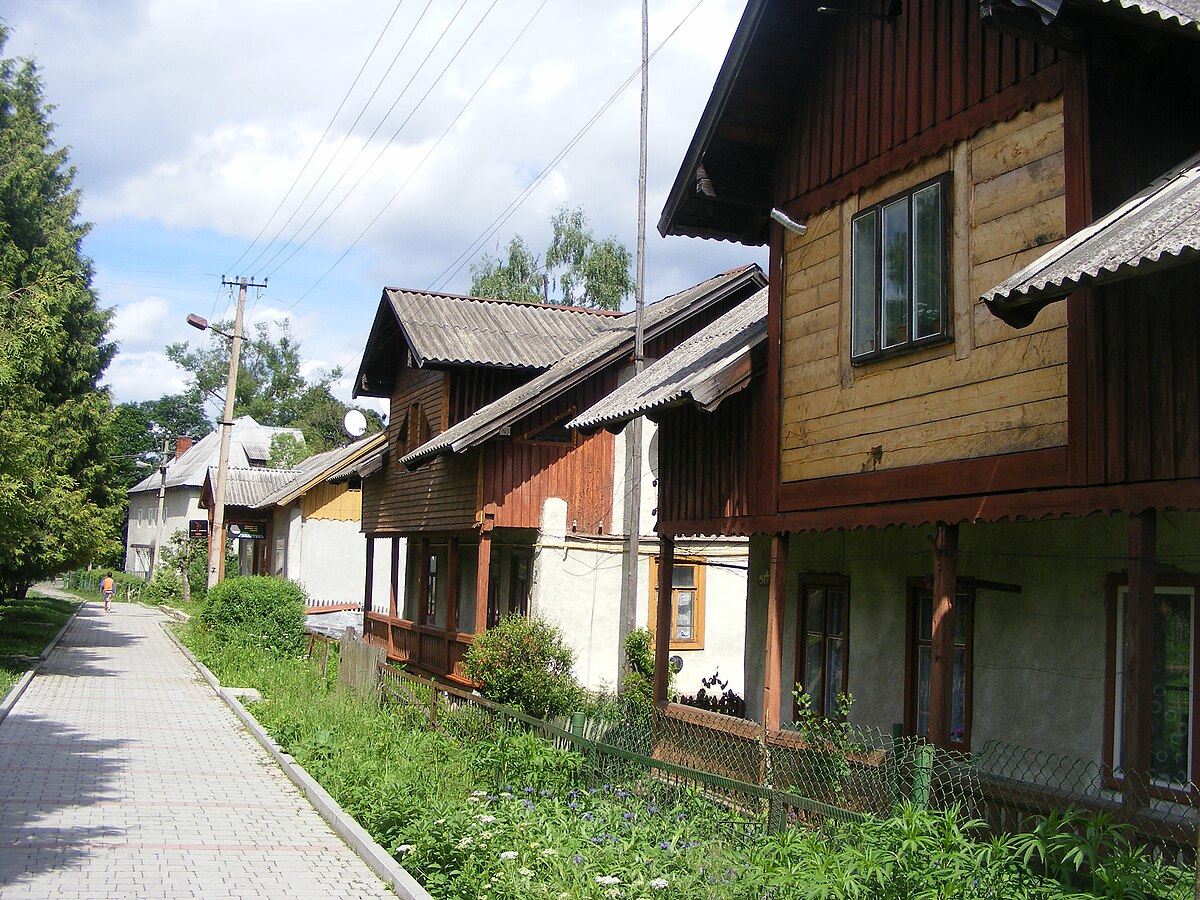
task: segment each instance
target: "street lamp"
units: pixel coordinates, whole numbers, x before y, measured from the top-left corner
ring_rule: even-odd
[[[217,481],[214,494],[212,525],[209,537],[209,562],[207,583],[209,590],[221,579],[224,560],[225,542],[225,493],[231,437],[234,400],[243,330],[242,330],[247,280],[244,276],[239,283],[234,329],[231,335],[214,328],[202,317],[190,313],[186,320],[191,326],[201,330],[212,330],[231,340],[230,362],[221,427],[221,439]]]

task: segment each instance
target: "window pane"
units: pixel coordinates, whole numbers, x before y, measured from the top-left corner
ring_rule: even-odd
[[[843,591],[830,589],[828,593],[828,616],[827,633],[831,635],[841,635],[845,633],[845,605],[846,597]]]
[[[807,631],[811,633],[820,633],[825,631],[825,621],[824,617],[825,607],[825,589],[821,587],[811,587],[806,590],[805,626]]]
[[[943,333],[943,234],[941,184],[936,183],[913,194],[914,240],[913,252],[915,295],[915,339]]]
[[[676,595],[676,607],[675,640],[692,640],[694,635],[694,620],[693,616],[694,606],[694,591],[678,591]]]
[[[910,251],[909,230],[909,200],[905,198],[883,207],[882,213],[882,257],[883,267],[882,290],[882,345],[884,349],[905,343],[909,338],[910,279],[909,256]]]
[[[916,719],[916,733],[921,736],[928,736],[931,668],[931,649],[927,646],[921,646],[918,652],[917,714]]]
[[[672,586],[676,588],[692,588],[696,586],[695,567],[691,565],[683,565],[675,564],[672,568]]]
[[[876,324],[876,287],[877,283],[876,256],[877,213],[873,211],[854,220],[852,227],[852,356],[859,356],[876,350],[875,340]]]
[[[953,658],[951,719],[951,731],[950,738],[952,742],[962,743],[965,738],[965,650],[955,647]]]
[[[824,682],[822,676],[822,638],[818,635],[809,634],[806,639],[805,668],[805,679],[802,683],[802,687],[809,695],[813,704],[815,711],[822,712],[821,704],[824,692]]]
[[[919,609],[919,614],[918,631],[919,639],[923,641],[928,641],[932,640],[932,598],[928,595],[924,595],[920,598]]]
[[[826,663],[827,681],[825,690],[824,711],[826,715],[832,715],[836,709],[836,694],[841,691],[842,679],[842,639],[830,639],[827,644]]]
[[[1154,777],[1177,783],[1189,782],[1190,710],[1192,686],[1192,598],[1190,594],[1176,593],[1157,593],[1155,599],[1154,624],[1154,652],[1151,670],[1151,772]]]

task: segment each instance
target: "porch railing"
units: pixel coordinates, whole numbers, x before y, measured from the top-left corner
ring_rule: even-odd
[[[365,638],[371,644],[385,648],[389,658],[430,674],[449,677],[467,684],[461,668],[462,659],[474,636],[401,619],[394,619],[384,614],[369,612],[365,618]]]

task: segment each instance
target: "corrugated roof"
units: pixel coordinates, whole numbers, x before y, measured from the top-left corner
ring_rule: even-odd
[[[634,342],[634,314],[630,313],[607,323],[607,327],[587,343],[535,378],[474,413],[401,459],[406,466],[415,467],[433,456],[450,452],[461,452],[499,434],[503,428],[558,396],[604,366],[628,354]],[[765,278],[757,265],[749,265],[724,273],[645,308],[643,326],[647,340],[678,323],[687,313],[700,311],[740,289],[764,286]]]
[[[1082,5],[1096,5],[1138,13],[1153,19],[1158,19],[1163,24],[1175,27],[1181,26],[1190,30],[1200,32],[1200,0],[1171,0],[1167,2],[1160,0],[1083,0]]]
[[[1041,306],[1085,286],[1101,285],[1194,260],[1200,247],[1200,152],[1100,219],[1069,238],[1017,273],[981,296],[997,316],[1016,325],[1028,324]]]
[[[251,467],[251,459],[264,460],[268,458],[271,440],[275,435],[286,434],[303,441],[303,434],[297,429],[261,425],[248,415],[234,419],[231,434],[229,466],[243,468]],[[220,428],[217,428],[189,448],[180,458],[168,460],[166,487],[201,487],[210,466],[218,465],[220,453]],[[130,494],[146,491],[158,491],[161,475],[156,471],[128,490]]]
[[[288,503],[315,483],[333,479],[333,475],[349,461],[353,461],[386,441],[386,432],[379,432],[342,447],[311,456],[297,464],[295,468],[297,475],[257,501],[255,506],[261,508]]]
[[[595,310],[433,294],[388,288],[385,292],[405,333],[418,366],[430,363],[479,365],[522,368],[543,368],[551,366],[599,331],[613,316]]]
[[[386,441],[381,446],[349,464],[343,466],[328,476],[326,480],[330,482],[339,482],[348,480],[354,477],[365,478],[380,470],[383,466],[387,451]]]
[[[649,365],[645,370],[568,423],[567,427],[587,430],[626,421],[651,411],[689,401],[708,411],[714,410],[722,400],[745,387],[751,376],[750,350],[766,337],[768,289],[764,287],[727,314],[692,336],[667,355]]]
[[[303,473],[298,469],[240,468],[230,468],[227,473],[224,505],[252,508],[256,507],[264,497],[293,481]],[[208,475],[211,484],[215,485],[217,477],[217,466],[210,468]]]

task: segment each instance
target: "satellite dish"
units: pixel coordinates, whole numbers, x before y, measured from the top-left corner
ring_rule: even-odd
[[[344,416],[343,423],[345,431],[352,437],[359,437],[365,433],[367,426],[367,421],[363,413],[357,409],[350,409]]]

